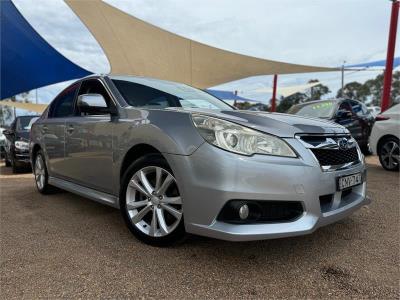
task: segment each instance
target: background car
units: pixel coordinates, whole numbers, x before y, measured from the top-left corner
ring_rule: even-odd
[[[3,131],[6,129],[0,127],[0,158],[4,158],[5,154],[5,146],[6,138],[4,134],[3,135]]]
[[[397,104],[381,114],[377,115],[375,124],[374,124],[370,138],[370,146],[373,153],[378,155],[381,164],[384,169],[392,171],[399,171],[399,150],[400,128],[400,104]]]
[[[368,111],[375,117],[381,112],[381,108],[378,106],[370,106],[366,108],[368,109]]]
[[[5,146],[5,160],[6,166],[11,166],[14,173],[18,172],[23,168],[30,167],[29,146],[29,138],[30,130],[32,125],[39,117],[35,115],[31,115],[29,116],[20,116],[15,118],[9,129],[4,130],[3,133],[6,137]]]
[[[321,118],[323,119],[332,121],[346,127],[357,142],[364,153],[369,153],[369,138],[374,122],[374,118],[368,111],[367,107],[359,101],[347,99],[334,99],[332,100],[326,100],[312,101],[292,106],[288,112],[289,113],[301,116]]]

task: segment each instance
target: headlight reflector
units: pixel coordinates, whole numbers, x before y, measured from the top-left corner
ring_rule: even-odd
[[[296,153],[291,148],[286,142],[279,138],[271,135],[262,133],[257,131],[231,122],[216,118],[202,115],[195,115],[192,116],[194,124],[200,133],[207,142],[228,151],[249,156],[255,154],[263,154],[290,157],[297,157]]]
[[[15,147],[19,150],[29,150],[29,143],[24,141],[15,141]]]

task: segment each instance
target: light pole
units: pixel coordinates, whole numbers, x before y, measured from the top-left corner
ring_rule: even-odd
[[[343,99],[344,95],[344,69],[346,61],[343,61],[342,67],[341,70],[341,96]]]
[[[392,7],[390,24],[388,44],[386,64],[384,78],[384,82],[382,95],[381,106],[381,110],[382,112],[388,109],[390,105],[390,97],[392,81],[392,77],[394,56],[396,39],[398,18],[399,8],[399,0],[392,0]]]
[[[277,111],[276,110],[276,100],[277,84],[277,80],[278,76],[276,73],[273,78],[273,92],[271,102],[271,107],[270,111],[273,112]]]

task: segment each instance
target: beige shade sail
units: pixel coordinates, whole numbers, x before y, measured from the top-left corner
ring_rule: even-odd
[[[88,28],[103,49],[111,65],[111,73],[151,77],[185,83],[201,88],[206,88],[227,82],[251,76],[264,75],[335,71],[339,69],[335,68],[319,67],[286,63],[252,57],[231,52],[206,45],[174,34],[129,15],[99,0],[84,1],[80,0],[66,0],[67,3]]]
[[[0,105],[14,107],[20,109],[26,110],[34,112],[41,114],[46,109],[48,105],[46,104],[40,104],[28,103],[16,102],[8,100],[2,100],[1,102],[0,100]]]
[[[282,96],[287,97],[294,94],[298,92],[300,92],[315,86],[321,84],[321,82],[312,82],[314,83],[310,83],[301,85],[282,87],[277,87],[277,94]],[[257,89],[251,92],[264,93],[272,93],[272,88],[263,88],[261,89]]]

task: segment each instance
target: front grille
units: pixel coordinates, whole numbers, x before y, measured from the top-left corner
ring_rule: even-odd
[[[341,165],[355,162],[359,161],[358,152],[356,147],[352,147],[352,148],[344,150],[338,149],[321,149],[313,148],[315,149],[310,149],[313,153],[319,162],[321,166],[330,166]]]

